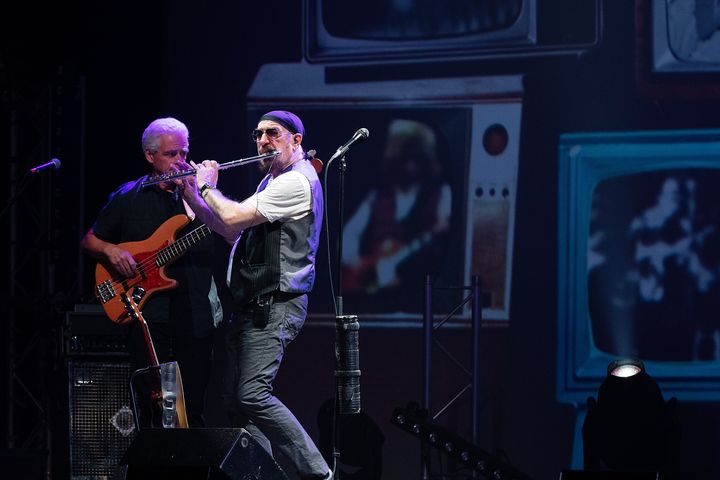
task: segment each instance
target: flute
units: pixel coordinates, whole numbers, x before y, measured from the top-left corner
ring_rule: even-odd
[[[164,174],[150,177],[146,180],[142,182],[142,187],[145,187],[185,177],[196,173],[196,169],[189,169],[175,172],[171,172]],[[280,152],[276,151],[272,151],[267,153],[251,157],[243,158],[223,163],[218,165],[218,169],[222,170],[239,166],[255,163],[264,159],[273,157],[279,155]]]

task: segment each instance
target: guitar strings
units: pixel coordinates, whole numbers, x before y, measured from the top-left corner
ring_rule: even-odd
[[[160,266],[157,266],[157,259],[159,255],[185,239],[194,235],[199,234],[201,230],[206,229],[208,230],[207,234],[211,232],[208,226],[203,224],[166,247],[163,248],[140,262],[136,264],[136,270],[142,270],[148,273],[152,273],[156,270],[159,270]],[[113,277],[110,284],[112,288],[125,282],[131,282],[142,274],[137,273],[133,276],[123,280],[117,280]]]
[[[136,269],[142,269],[152,273],[156,269],[160,268],[159,266],[155,268],[147,268],[151,265],[157,265],[157,259],[159,255],[185,239],[194,235],[207,227],[209,234],[209,227],[202,225],[189,233],[167,246],[158,251],[137,264],[136,265]],[[114,286],[128,280],[129,279],[114,281],[110,284]],[[138,275],[138,273],[131,278],[129,280],[135,279]]]

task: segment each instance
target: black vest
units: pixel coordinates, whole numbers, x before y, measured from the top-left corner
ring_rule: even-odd
[[[315,259],[320,236],[323,208],[322,190],[317,174],[308,160],[300,160],[291,166],[285,173],[294,170],[305,176],[310,184],[312,207],[308,214],[297,220],[268,222],[246,229],[242,234],[234,253],[229,285],[236,307],[241,308],[257,297],[276,291],[291,293],[308,293],[313,287],[315,276]]]

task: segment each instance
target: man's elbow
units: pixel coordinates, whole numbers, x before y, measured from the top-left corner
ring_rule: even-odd
[[[92,235],[90,231],[84,235],[80,241],[80,246],[81,246],[83,250],[88,251],[90,250],[90,243],[91,241],[90,236]]]

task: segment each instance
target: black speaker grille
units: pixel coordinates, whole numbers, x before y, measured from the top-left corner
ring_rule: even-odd
[[[136,434],[128,386],[130,366],[126,363],[76,362],[68,361],[70,428],[70,466],[71,480],[103,480],[111,478],[122,456]]]

